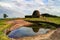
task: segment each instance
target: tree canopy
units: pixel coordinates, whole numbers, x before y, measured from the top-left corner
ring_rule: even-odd
[[[3,14],[4,19],[5,18],[9,16],[7,14]]]

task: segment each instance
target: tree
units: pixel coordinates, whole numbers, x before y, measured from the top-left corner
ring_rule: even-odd
[[[7,14],[3,14],[4,19],[5,18],[9,16]]]
[[[43,14],[41,14],[42,16],[49,17],[57,17],[59,16],[49,14],[47,13]]]

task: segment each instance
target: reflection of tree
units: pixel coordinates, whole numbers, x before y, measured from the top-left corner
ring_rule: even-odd
[[[38,32],[39,30],[39,28],[32,28],[34,32]]]

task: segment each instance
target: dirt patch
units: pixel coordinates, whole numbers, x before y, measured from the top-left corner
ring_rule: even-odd
[[[21,20],[12,20],[7,22],[7,24],[12,24],[12,26],[4,31],[6,32],[4,33],[8,34],[10,32],[23,26],[28,26],[34,24],[29,22],[19,19]]]
[[[51,36],[48,40],[60,40],[60,28],[57,28],[56,30]]]

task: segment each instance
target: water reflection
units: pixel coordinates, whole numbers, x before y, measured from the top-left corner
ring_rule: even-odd
[[[20,28],[13,31],[8,34],[9,37],[12,38],[18,38],[28,36],[33,36],[37,34],[45,34],[48,30],[49,29],[40,28],[38,32],[36,33],[34,32],[32,28],[28,27],[20,27]]]

